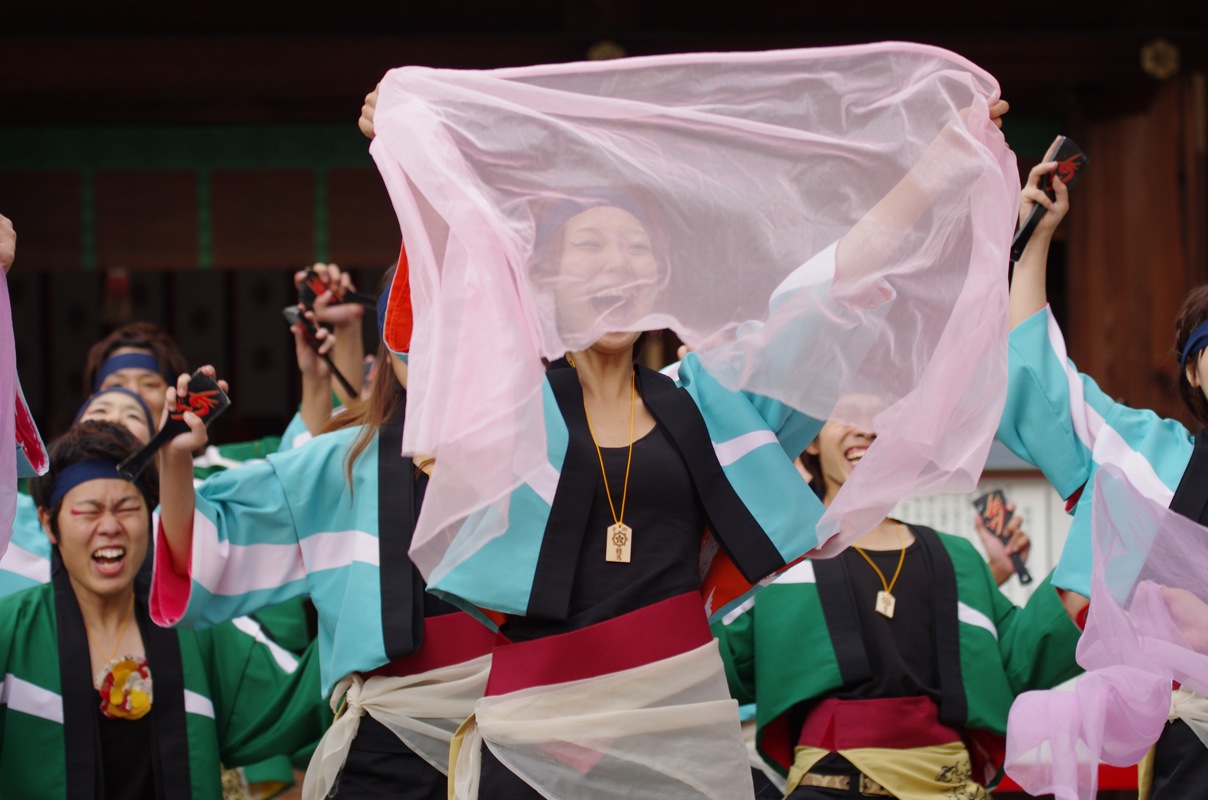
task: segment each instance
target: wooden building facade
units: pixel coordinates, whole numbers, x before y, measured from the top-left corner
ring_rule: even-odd
[[[236,398],[224,440],[279,431],[296,398],[291,344],[279,311],[291,298],[290,272],[315,260],[336,260],[369,287],[397,252],[397,225],[355,123],[363,95],[388,68],[404,64],[481,68],[581,59],[601,55],[818,46],[890,39],[921,41],[951,48],[995,73],[1012,108],[1004,128],[1024,170],[1038,159],[1055,133],[1071,134],[1092,157],[1054,259],[1051,292],[1075,361],[1115,397],[1185,418],[1173,387],[1172,319],[1187,289],[1208,279],[1208,5],[1201,2],[959,4],[955,2],[839,4],[665,0],[452,0],[440,5],[354,0],[314,7],[274,0],[215,0],[194,10],[127,0],[98,4],[67,0],[52,5],[10,2],[0,18],[0,211],[13,219],[20,234],[18,258],[11,276],[21,372],[31,401],[48,433],[60,430],[81,401],[80,371],[88,344],[127,319],[144,318],[166,325],[196,362],[213,361],[232,382]]]

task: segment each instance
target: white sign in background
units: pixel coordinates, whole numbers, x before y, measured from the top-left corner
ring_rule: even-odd
[[[1014,514],[1022,516],[1024,530],[1031,540],[1031,551],[1026,564],[1034,579],[1033,583],[1023,587],[1014,576],[1000,588],[1015,604],[1022,605],[1030,595],[1032,590],[1056,565],[1069,530],[1071,518],[1065,511],[1065,503],[1046,480],[1037,472],[1019,472],[984,476],[975,492],[968,494],[948,494],[909,499],[898,504],[891,513],[892,517],[904,522],[925,525],[938,531],[964,536],[985,556],[985,550],[975,529],[973,500],[989,490],[1001,489],[1009,503],[1014,503]]]

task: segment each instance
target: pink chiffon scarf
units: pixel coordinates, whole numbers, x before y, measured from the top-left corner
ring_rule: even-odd
[[[971,490],[983,466],[1005,398],[1007,251],[1015,222],[1019,184],[1014,157],[987,113],[1000,91],[992,76],[956,54],[921,44],[887,43],[811,50],[680,55],[481,71],[402,68],[389,72],[380,84],[372,152],[394,203],[405,245],[414,315],[404,453],[434,455],[438,462],[412,544],[412,558],[431,580],[506,530],[512,493],[526,484],[549,502],[559,455],[548,452],[542,395],[543,361],[585,347],[609,331],[672,328],[699,354],[704,367],[727,388],[768,396],[817,419],[838,418],[874,426],[879,438],[829,510],[818,534],[829,556],[880,521],[894,504],[912,494]],[[622,251],[618,263],[585,262],[565,222],[578,210],[601,206],[630,214],[619,234],[604,224],[597,246]],[[818,269],[815,257],[837,243],[833,269]]]
[[[1094,565],[1088,621],[1077,651],[1078,662],[1088,671],[1075,682],[1073,690],[1026,692],[1013,704],[1008,725],[1006,772],[1032,795],[1052,794],[1060,800],[1089,800],[1096,796],[1099,761],[1122,767],[1135,765],[1160,736],[1169,714],[1172,680],[1201,695],[1208,693],[1208,608],[1205,578],[1208,573],[1208,530],[1144,496],[1117,467],[1106,465],[1097,472],[1092,514]]]

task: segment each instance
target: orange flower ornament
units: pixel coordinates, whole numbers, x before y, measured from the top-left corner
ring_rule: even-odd
[[[101,699],[100,709],[105,716],[112,719],[136,720],[146,715],[151,709],[153,694],[150,672],[145,658],[128,655],[111,661],[103,674],[99,688]]]

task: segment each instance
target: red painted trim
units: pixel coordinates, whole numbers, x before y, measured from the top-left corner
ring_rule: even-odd
[[[399,353],[409,353],[413,327],[413,317],[409,279],[409,267],[404,245],[400,250],[396,272],[389,289],[390,294],[384,325],[383,337],[388,347],[393,351]]]
[[[505,694],[535,686],[543,686],[605,675],[660,661],[695,649],[710,642],[712,638],[697,592],[690,592],[580,630],[530,641],[503,644],[495,648],[486,692],[488,696]]]

